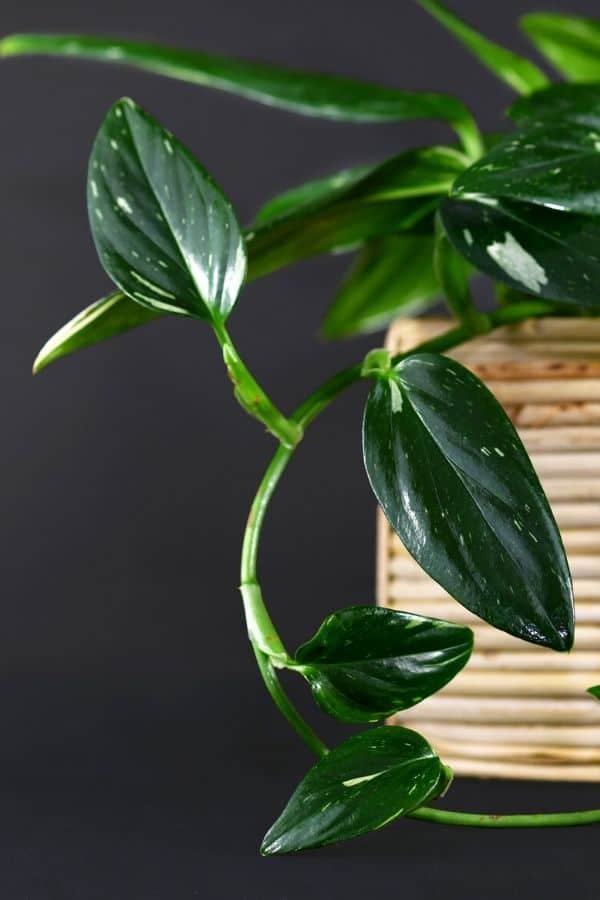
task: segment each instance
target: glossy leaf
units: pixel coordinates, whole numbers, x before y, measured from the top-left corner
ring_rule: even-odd
[[[232,207],[208,174],[185,148],[168,132],[130,99],[118,101],[109,111],[95,141],[90,161],[88,183],[88,203],[91,227],[99,256],[108,274],[121,290],[143,305],[157,311],[189,315],[224,323],[234,305],[245,276],[246,260],[243,240]]]
[[[418,0],[419,4],[457,38],[488,69],[519,93],[526,94],[539,89],[548,84],[548,80],[545,74],[531,61],[489,40],[457,16],[448,8],[437,0]]]
[[[373,489],[390,523],[418,564],[461,604],[497,628],[529,641],[562,650],[571,648],[574,628],[572,586],[567,561],[554,517],[520,439],[499,403],[479,379],[455,361],[433,354],[413,354],[398,364],[389,378],[378,381],[367,399],[363,430],[365,466]]]
[[[351,737],[333,749],[312,768],[296,789],[281,815],[266,834],[260,850],[265,855],[289,853],[343,841],[377,829],[422,805],[442,792],[448,782],[448,773],[425,739],[415,732],[404,728],[383,726]]]
[[[355,183],[370,173],[374,167],[366,166],[359,166],[350,169],[342,170],[327,176],[301,184],[275,196],[261,207],[255,218],[255,225],[263,225],[272,220],[296,211],[316,201],[327,200],[333,192],[346,188]]]
[[[441,213],[443,224],[454,246],[475,267],[510,286],[548,299],[591,306],[600,304],[597,286],[600,275],[600,262],[597,251],[600,233],[600,89],[589,86],[559,86],[539,93],[516,104],[512,111],[520,126],[516,133],[506,138],[457,179],[448,200],[442,202]]]
[[[588,687],[587,691],[588,693],[597,699],[600,699],[600,685],[596,686]]]
[[[372,722],[417,704],[446,685],[467,663],[472,649],[473,635],[468,628],[403,612],[369,606],[346,608],[329,616],[312,638],[298,649],[295,659],[298,669],[310,684],[317,703],[329,715],[346,722]]]
[[[533,126],[539,128],[546,128],[554,122],[563,124],[568,121],[579,127],[586,126],[592,130],[600,126],[600,84],[570,84],[560,83],[518,100],[508,109],[508,115],[521,127]]]
[[[465,165],[464,157],[451,148],[435,147],[411,151],[359,172],[357,177],[346,179],[333,176],[317,191],[306,190],[304,202],[281,202],[278,215],[264,215],[264,222],[245,234],[249,261],[248,279],[257,278],[281,267],[316,254],[349,248],[382,232],[420,229]],[[77,339],[60,348],[63,337],[70,337],[69,324],[48,342],[55,349],[53,359],[103,339],[102,322],[97,322],[93,316],[87,319],[85,310],[77,329]],[[117,331],[124,331],[148,320],[147,311],[137,311],[139,297],[135,301],[123,298],[115,312],[124,326]],[[143,255],[142,260],[152,267],[154,256],[149,254],[150,264]],[[155,268],[150,268],[150,274],[156,276]],[[168,138],[174,147],[174,138]],[[306,195],[313,193],[310,201]]]
[[[112,337],[153,320],[161,315],[133,301],[121,292],[115,292],[89,306],[68,322],[47,341],[39,352],[33,364],[33,372],[37,373],[51,363],[64,356]]]
[[[408,151],[372,168],[362,177],[345,186],[332,188],[328,193],[321,193],[318,199],[293,208],[287,213],[271,219],[249,232],[246,237],[249,257],[249,277],[256,278],[296,261],[326,252],[351,248],[374,236],[413,229],[435,210],[441,197],[447,193],[457,176],[465,167],[465,158],[450,147],[433,147]]]
[[[330,340],[380,330],[400,315],[415,315],[430,307],[439,296],[440,290],[433,266],[434,237],[424,234],[389,235],[374,239],[366,243],[349,272],[326,315],[322,328],[322,334]]]
[[[114,63],[126,64],[162,75],[233,93],[273,106],[308,115],[358,122],[378,122],[423,119],[436,119],[448,122],[462,135],[466,143],[477,144],[477,133],[470,115],[462,103],[453,97],[440,94],[409,92],[330,75],[297,71],[269,64],[233,59],[139,41],[70,34],[14,34],[0,40],[0,57],[30,54],[76,57]]]
[[[549,12],[538,12],[525,15],[520,20],[521,26],[537,48],[566,79],[578,82],[600,82],[600,20]]]

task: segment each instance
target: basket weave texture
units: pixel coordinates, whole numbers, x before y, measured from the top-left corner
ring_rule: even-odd
[[[558,319],[536,320],[504,328],[472,341],[449,354],[482,378],[500,401],[517,428],[541,480],[562,534],[573,575],[577,622],[574,651],[560,654],[519,640],[492,628],[456,602],[415,564],[379,510],[377,594],[380,605],[471,625],[476,636],[473,654],[466,668],[441,692],[392,718],[393,723],[412,725],[425,735],[456,774],[490,777],[582,781],[600,781],[600,702],[585,694],[586,688],[600,683],[600,320]],[[394,352],[405,351],[447,329],[445,319],[399,320],[388,333],[387,348]]]

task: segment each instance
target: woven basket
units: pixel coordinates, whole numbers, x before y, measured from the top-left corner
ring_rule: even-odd
[[[518,430],[542,482],[560,528],[573,574],[577,621],[575,649],[568,655],[525,643],[491,627],[462,607],[416,565],[379,511],[378,517],[378,604],[471,625],[476,636],[473,654],[466,668],[441,692],[391,719],[394,723],[411,724],[424,734],[457,774],[504,778],[600,781],[600,702],[585,694],[586,688],[600,683],[600,320],[545,319],[507,327],[474,340],[450,354],[482,378],[503,405]],[[447,320],[400,320],[390,330],[386,346],[393,352],[404,351],[448,328]]]

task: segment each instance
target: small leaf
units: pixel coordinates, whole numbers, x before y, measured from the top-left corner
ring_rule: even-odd
[[[566,79],[578,82],[600,82],[600,21],[596,19],[546,12],[527,14],[521,18],[520,25],[537,48]]]
[[[38,354],[33,366],[34,373],[38,373],[49,364],[64,356],[129,330],[157,318],[160,314],[133,301],[120,292],[116,292],[89,306],[68,322],[47,341]]]
[[[260,849],[264,855],[283,854],[326,845],[349,839],[376,829],[424,804],[444,790],[449,777],[439,759],[424,738],[415,732],[404,728],[382,726],[351,737],[332,750],[311,769],[296,789],[281,815],[267,833]]]
[[[454,184],[449,198],[442,203],[441,214],[444,227],[455,248],[475,267],[510,286],[552,300],[596,307],[600,302],[596,286],[600,277],[600,264],[597,251],[600,234],[600,89],[596,86],[563,86],[550,88],[518,102],[510,112],[520,124],[519,130],[498,143],[487,155],[462,174]]]
[[[454,97],[438,94],[403,91],[330,75],[297,71],[268,64],[232,59],[144,42],[70,34],[14,34],[0,40],[0,57],[28,54],[52,55],[84,58],[113,63],[127,64],[163,75],[237,94],[267,104],[307,115],[358,122],[378,122],[423,119],[437,119],[448,122],[463,136],[466,143],[477,144],[477,133],[470,115],[464,105]]]
[[[393,528],[421,567],[461,604],[494,626],[523,639],[559,650],[569,649],[573,641],[574,621],[571,579],[560,535],[547,501],[521,441],[501,406],[480,380],[458,363],[442,356],[421,353],[411,355],[398,364],[390,377],[375,384],[366,403],[363,432],[365,466],[374,492]]]
[[[372,722],[417,704],[446,685],[466,664],[471,653],[473,637],[470,629],[442,621],[386,609],[366,606],[346,608],[329,616],[310,640],[299,648],[295,657],[297,668],[310,684],[316,701],[327,714],[346,722]]]
[[[469,49],[478,60],[502,80],[519,93],[526,94],[548,85],[548,78],[534,63],[495,43],[486,38],[469,25],[461,20],[438,0],[417,0],[417,2],[446,28],[465,46]]]
[[[598,686],[593,686],[588,688],[587,691],[588,693],[597,699],[600,699],[600,685],[596,685]]]
[[[416,315],[431,306],[440,295],[440,289],[433,267],[433,254],[434,240],[431,235],[407,234],[375,238],[366,243],[349,272],[326,315],[322,328],[323,335],[330,340],[380,330],[399,315]]]
[[[208,174],[185,148],[153,119],[129,99],[118,102],[111,108],[96,138],[90,161],[88,184],[88,202],[91,226],[99,256],[108,274],[121,290],[140,303],[156,311],[184,314],[223,323],[233,308],[245,276],[246,260],[243,241],[232,207]]]

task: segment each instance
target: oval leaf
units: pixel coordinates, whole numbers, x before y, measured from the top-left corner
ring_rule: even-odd
[[[243,239],[232,208],[210,176],[177,140],[131,100],[125,99],[111,107],[95,141],[90,161],[88,183],[88,203],[91,226],[98,253],[105,269],[117,286],[136,301],[154,310],[189,315],[217,322],[224,322],[235,303],[245,275],[246,261]]]
[[[383,726],[352,737],[332,750],[311,769],[296,789],[283,812],[265,836],[261,848],[263,855],[283,854],[339,842],[379,828],[391,821],[415,809],[441,793],[447,784],[448,776],[439,759],[424,738],[415,732],[404,728]]]
[[[566,79],[578,82],[600,82],[600,21],[596,19],[545,12],[526,14],[520,19],[521,26],[537,48]]]
[[[422,228],[439,202],[429,198],[445,194],[465,164],[464,157],[451,148],[431,147],[402,154],[377,165],[334,175],[317,183],[310,183],[271,201],[259,216],[262,221],[246,234],[249,263],[248,279],[256,278],[300,259],[354,245],[383,232]],[[53,358],[47,357],[44,365],[81,347],[96,343],[109,335],[125,331],[147,321],[151,317],[147,309],[140,308],[141,298],[132,300],[124,296],[105,318],[104,300],[82,312],[48,341],[36,362],[40,361],[50,346]],[[136,266],[141,261],[148,265],[151,278],[165,277],[164,265],[158,273],[152,252],[142,257],[137,249]],[[198,302],[195,289],[190,300]],[[168,137],[171,146],[176,147],[175,139]],[[162,304],[166,298],[153,298]],[[153,314],[160,314],[154,305]],[[136,283],[136,289],[146,287]],[[166,291],[174,292],[167,284]],[[76,336],[70,333],[75,326]]]
[[[496,627],[528,641],[565,651],[572,646],[574,626],[572,587],[567,561],[555,520],[522,443],[501,406],[480,380],[455,361],[433,354],[413,354],[398,364],[389,378],[376,383],[367,399],[363,430],[365,464],[372,488],[390,523],[416,561],[461,604]]]
[[[322,334],[329,339],[336,339],[380,330],[399,315],[415,315],[432,305],[440,294],[440,288],[434,270],[433,261],[434,239],[431,235],[408,234],[382,237],[370,240],[364,247],[349,272],[326,315],[322,328]]]
[[[526,94],[539,89],[548,84],[548,78],[534,63],[489,40],[463,21],[437,0],[418,0],[419,4],[455,36],[482,64],[519,93]]]
[[[308,680],[317,703],[329,715],[347,722],[372,722],[417,704],[446,685],[467,663],[472,649],[473,636],[470,629],[438,620],[387,609],[366,606],[348,608],[335,613],[327,618],[313,637],[299,648],[296,654],[297,669]]]
[[[460,176],[453,186],[450,198],[442,203],[441,214],[445,230],[457,250],[480,270],[511,286],[549,299],[592,306],[600,302],[596,287],[600,274],[597,249],[600,237],[600,89],[587,87],[563,86],[549,89],[517,103],[512,112],[521,124],[519,131],[501,141],[483,158]]]

